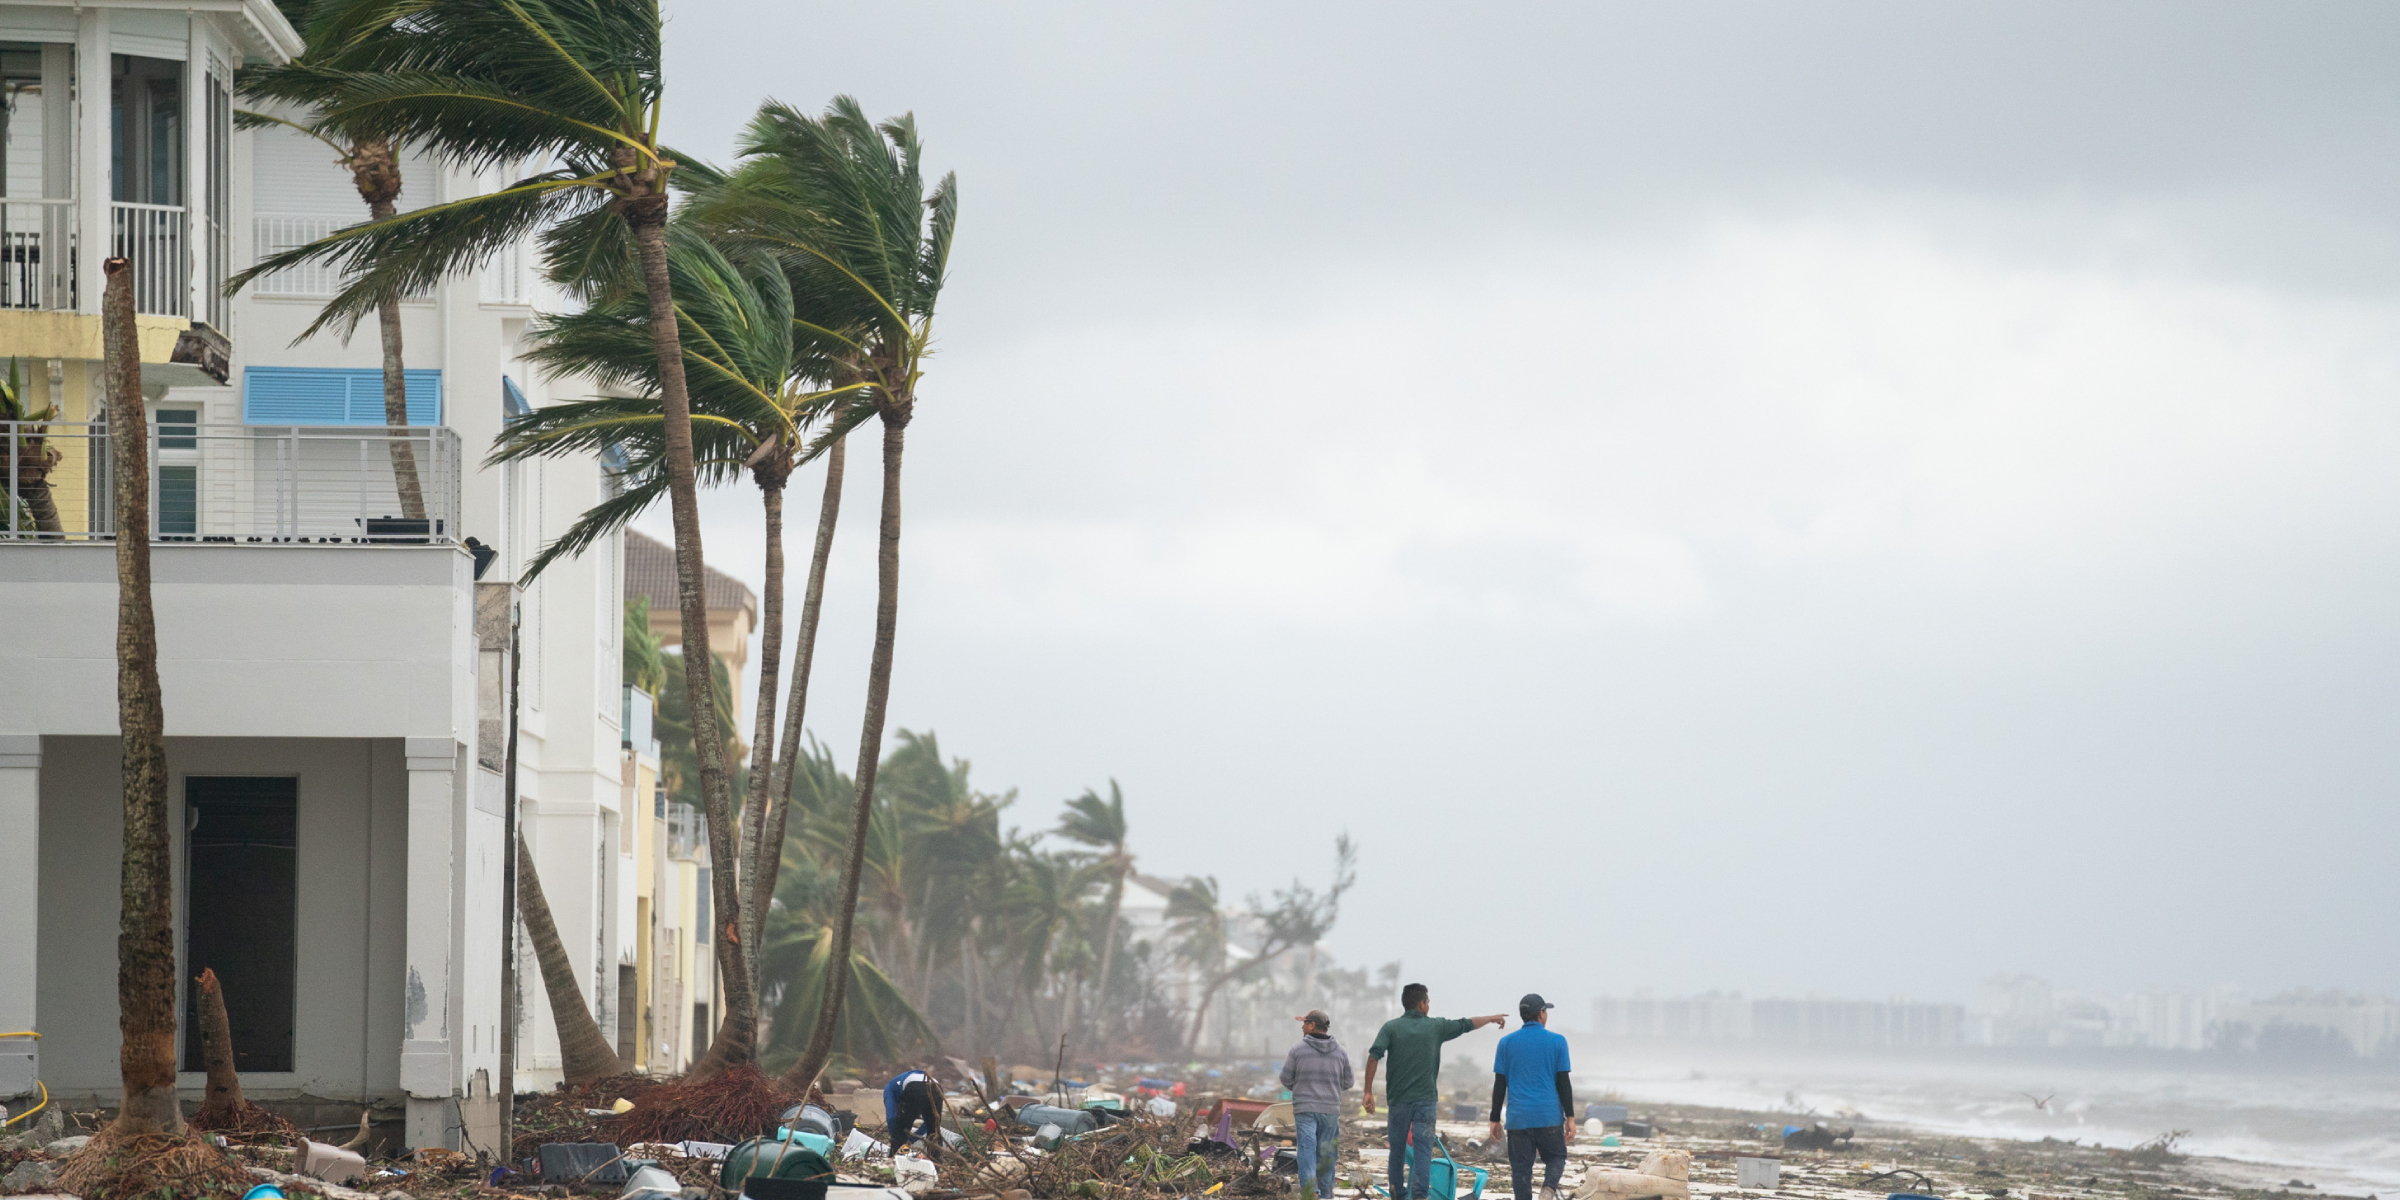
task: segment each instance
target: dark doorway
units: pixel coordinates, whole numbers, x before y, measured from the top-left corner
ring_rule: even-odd
[[[188,976],[213,968],[219,980],[227,1009],[237,1071],[286,1072],[294,1069],[296,954],[296,779],[291,777],[186,777],[188,908],[185,963]],[[197,1014],[197,988],[186,982],[184,1071],[204,1070]]]

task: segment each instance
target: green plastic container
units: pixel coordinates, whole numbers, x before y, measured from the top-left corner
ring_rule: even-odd
[[[793,1180],[834,1179],[834,1168],[824,1156],[796,1142],[754,1137],[728,1152],[720,1172],[720,1185],[738,1194],[746,1180],[754,1176]]]

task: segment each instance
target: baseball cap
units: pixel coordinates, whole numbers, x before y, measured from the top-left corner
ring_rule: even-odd
[[[1316,1025],[1330,1031],[1331,1023],[1331,1018],[1329,1013],[1322,1009],[1312,1009],[1298,1019],[1305,1025]]]
[[[1531,1020],[1541,1011],[1555,1008],[1538,993],[1526,993],[1519,1002],[1519,1011],[1522,1019]]]

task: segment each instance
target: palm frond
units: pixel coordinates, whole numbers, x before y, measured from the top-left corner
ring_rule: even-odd
[[[446,276],[474,268],[500,249],[517,243],[544,224],[576,215],[608,199],[569,169],[540,174],[494,193],[403,212],[385,219],[348,226],[310,244],[268,256],[233,276],[225,286],[229,296],[266,274],[312,263],[330,266],[345,277],[344,285],[295,340],[295,344],[329,327],[346,337],[387,296],[427,292]]]

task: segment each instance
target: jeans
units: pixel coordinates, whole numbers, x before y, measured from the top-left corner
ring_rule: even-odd
[[[1516,1200],[1533,1200],[1534,1185],[1532,1175],[1533,1165],[1538,1152],[1544,1166],[1544,1188],[1558,1188],[1566,1159],[1566,1139],[1561,1125],[1546,1125],[1532,1128],[1512,1128],[1507,1130],[1507,1146]]]
[[[1314,1179],[1313,1194],[1316,1200],[1331,1200],[1335,1184],[1340,1125],[1338,1115],[1329,1113],[1301,1112],[1295,1114],[1299,1179],[1306,1190]]]
[[[1388,1107],[1389,1185],[1392,1200],[1428,1200],[1436,1105],[1434,1100],[1391,1103]]]

